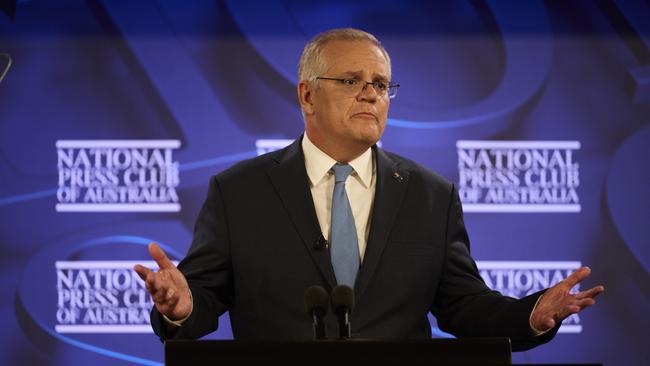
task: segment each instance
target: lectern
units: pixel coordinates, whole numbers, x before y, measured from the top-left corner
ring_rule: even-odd
[[[511,365],[511,347],[509,338],[469,338],[465,339],[438,339],[411,341],[359,340],[338,341],[286,342],[221,341],[209,340],[204,341],[172,340],[165,342],[165,366],[173,366],[231,365],[248,364],[277,364],[285,366],[300,365],[371,365],[375,366],[384,365]]]

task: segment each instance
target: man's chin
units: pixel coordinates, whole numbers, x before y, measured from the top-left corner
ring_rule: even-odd
[[[356,140],[356,143],[361,147],[365,149],[365,148],[369,148],[376,144],[379,140],[379,138],[371,137],[373,138],[361,138]]]
[[[370,147],[377,143],[380,139],[382,135],[382,133],[378,131],[371,131],[373,132],[368,132],[360,134],[357,139],[359,143],[363,144],[365,146]]]

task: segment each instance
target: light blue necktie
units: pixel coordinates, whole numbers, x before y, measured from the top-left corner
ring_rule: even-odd
[[[332,200],[332,211],[331,226],[330,247],[332,263],[338,284],[347,286],[354,288],[355,281],[360,262],[357,235],[354,219],[349,202],[345,187],[345,181],[352,171],[352,167],[347,164],[341,164],[337,163],[333,167],[335,178],[335,183]]]

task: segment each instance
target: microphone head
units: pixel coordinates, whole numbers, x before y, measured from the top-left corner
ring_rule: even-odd
[[[352,312],[354,305],[354,293],[353,289],[348,286],[344,285],[339,285],[334,288],[331,293],[331,297],[332,307],[335,312],[343,311],[347,311]]]
[[[328,310],[329,296],[327,292],[322,286],[315,285],[308,288],[305,292],[304,296],[305,308],[307,312],[310,317],[315,313],[320,316],[324,316]]]

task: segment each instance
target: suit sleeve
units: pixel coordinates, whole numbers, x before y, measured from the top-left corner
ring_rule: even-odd
[[[446,254],[442,276],[431,312],[436,316],[439,327],[444,331],[460,337],[510,337],[514,352],[528,349],[551,340],[556,333],[559,325],[542,335],[535,337],[529,323],[529,318],[538,298],[542,295],[543,291],[528,296],[518,300],[501,294],[488,288],[481,277],[474,261],[470,255],[469,240],[464,223],[461,203],[456,188],[452,185],[447,217]]]
[[[225,205],[217,177],[212,177],[210,183],[207,197],[200,211],[194,230],[192,244],[186,257],[180,262],[178,267],[185,276],[189,284],[193,299],[193,310],[190,316],[181,327],[171,327],[165,323],[162,316],[154,307],[151,314],[151,321],[153,329],[162,341],[169,339],[196,339],[215,331],[218,327],[218,317],[228,310],[232,297],[232,279],[229,232]]]

